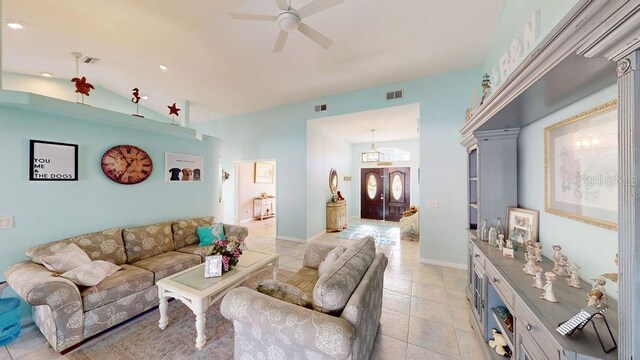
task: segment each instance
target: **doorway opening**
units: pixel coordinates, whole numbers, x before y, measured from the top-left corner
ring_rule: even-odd
[[[276,233],[277,200],[276,193],[276,170],[277,168],[275,160],[252,160],[248,161],[235,161],[236,185],[236,223],[248,227],[251,234],[275,237]]]
[[[410,208],[410,167],[387,167],[385,168],[362,168],[360,177],[361,199],[361,211],[360,218],[365,219],[393,221],[398,221],[403,217],[403,213]]]

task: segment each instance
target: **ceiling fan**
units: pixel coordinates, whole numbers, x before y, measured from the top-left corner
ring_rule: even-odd
[[[290,0],[288,5],[286,0],[274,0],[281,12],[275,16],[255,14],[230,13],[228,14],[232,19],[243,20],[277,21],[281,30],[272,52],[282,52],[290,31],[298,30],[326,50],[332,45],[333,41],[307,25],[302,23],[302,19],[343,3],[345,0],[315,0],[299,9],[295,9],[291,7]]]

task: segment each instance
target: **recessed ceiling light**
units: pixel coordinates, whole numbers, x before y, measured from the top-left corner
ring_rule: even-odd
[[[41,76],[49,78],[52,77],[52,74],[47,72],[43,72],[42,74],[41,72]]]
[[[19,30],[24,29],[25,26],[24,23],[17,21],[11,21],[7,22],[7,24],[8,27],[14,30]]]
[[[161,70],[166,71],[168,68],[166,65],[162,64],[160,64],[159,67]]]
[[[149,96],[145,94],[144,93],[141,97],[141,99],[146,100],[150,99],[149,98]]]

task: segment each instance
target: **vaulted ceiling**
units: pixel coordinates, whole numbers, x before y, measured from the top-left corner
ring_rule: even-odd
[[[298,32],[291,33],[282,54],[272,52],[279,30],[277,22],[232,20],[227,12],[276,15],[280,12],[274,0],[108,0],[3,0],[2,21],[17,20],[25,23],[25,29],[17,31],[4,27],[2,41],[4,71],[37,75],[46,71],[64,80],[75,76],[75,60],[69,53],[76,51],[102,60],[95,64],[81,64],[80,73],[101,86],[127,97],[134,86],[150,96],[144,105],[163,114],[167,104],[188,100],[192,103],[191,122],[201,122],[409,79],[480,66],[505,0],[346,0],[342,4],[303,19],[305,23],[333,40],[333,45],[326,51]],[[301,8],[312,0],[291,0],[292,8]],[[161,63],[169,68],[165,71],[158,69]]]

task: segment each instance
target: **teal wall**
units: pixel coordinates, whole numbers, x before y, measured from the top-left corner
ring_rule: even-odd
[[[307,178],[306,201],[306,214],[307,238],[326,232],[326,202],[330,201],[329,176],[331,168],[335,169],[338,175],[338,189],[347,201],[347,206],[352,206],[354,201],[349,183],[343,181],[343,176],[351,174],[351,144],[344,140],[339,139],[324,127],[317,124],[322,119],[307,122],[307,149],[306,172]]]
[[[412,205],[418,205],[420,201],[420,188],[418,178],[418,171],[420,164],[420,143],[419,139],[408,139],[406,140],[396,141],[376,142],[375,145],[378,150],[384,147],[398,148],[410,152],[410,161],[394,161],[392,167],[410,167],[410,201]],[[348,207],[348,212],[349,216],[359,217],[361,206],[360,202],[361,180],[361,168],[374,168],[379,167],[375,163],[367,164],[363,164],[361,154],[369,150],[372,143],[352,144],[352,180],[351,184],[353,196],[352,206]]]
[[[76,102],[75,84],[70,81],[65,79],[47,78],[38,76],[10,73],[6,72],[2,74],[2,89],[15,91],[28,92],[71,102]],[[89,97],[85,97],[85,104],[97,108],[105,109],[127,114],[133,114],[136,110],[135,104],[131,102],[129,98],[125,98],[110,91],[102,87],[97,84],[93,84],[96,89],[92,90]],[[146,118],[163,122],[170,123],[171,119],[167,116],[159,114],[144,107],[145,100],[140,100],[139,107],[139,114]]]
[[[426,204],[426,200],[438,200],[440,206],[434,209],[422,205],[420,255],[422,259],[462,265],[466,263],[465,255],[466,243],[465,227],[466,219],[465,149],[459,144],[460,139],[459,130],[464,124],[464,110],[468,105],[468,93],[473,84],[481,75],[480,68],[460,72],[421,78],[295,104],[195,125],[200,132],[222,138],[225,142],[225,156],[223,167],[230,170],[234,161],[252,159],[278,159],[278,178],[277,187],[279,215],[277,221],[278,235],[289,238],[306,239],[314,235],[313,228],[307,228],[307,219],[302,209],[307,209],[307,157],[306,124],[307,120],[414,103],[420,103],[420,166],[422,174],[420,204]],[[229,203],[234,197],[233,185],[228,182],[224,184],[225,218],[232,220],[236,205]],[[403,87],[405,98],[389,102],[385,100],[384,92]],[[319,115],[314,112],[314,105],[327,102],[329,110]]]
[[[551,125],[617,98],[617,87],[614,85],[580,100],[525,127],[521,129],[518,141],[518,202],[521,207],[539,210],[539,238],[544,247],[544,255],[551,258],[553,251],[550,247],[554,244],[560,244],[568,258],[582,268],[579,272],[581,278],[587,281],[596,276],[603,274],[618,271],[613,261],[618,250],[618,232],[580,222],[556,215],[544,212],[545,189],[544,140],[544,128]],[[617,298],[616,285],[608,287],[608,296]]]
[[[492,74],[494,67],[499,69],[499,61],[504,52],[509,51],[513,39],[517,37],[522,40],[524,26],[530,21],[532,13],[538,8],[540,11],[540,34],[534,47],[538,45],[543,38],[552,30],[577,2],[577,0],[507,0],[504,7],[497,26],[486,53],[483,65],[483,71],[491,75],[494,85],[501,85],[502,81],[497,84]],[[480,85],[481,79],[478,79],[477,85]],[[529,54],[527,52],[522,58]]]
[[[183,218],[218,214],[217,201],[219,185],[218,164],[222,155],[222,140],[205,135],[202,141],[151,133],[143,130],[134,130],[91,122],[63,116],[8,107],[4,104],[0,94],[0,166],[5,170],[0,178],[0,216],[14,216],[14,228],[0,231],[0,268],[3,272],[10,264],[28,259],[22,254],[27,247],[57,240],[74,235],[102,230],[107,228],[132,226]],[[28,180],[29,146],[30,139],[79,144],[79,181],[69,182],[33,182]],[[100,165],[101,156],[108,148],[119,144],[132,144],[140,147],[149,153],[154,163],[153,173],[145,182],[135,185],[121,185],[111,181],[103,174]],[[205,165],[204,182],[187,184],[164,183],[164,152],[169,152],[204,155]],[[23,316],[29,314],[29,307],[24,305]],[[59,100],[51,100],[55,106]],[[6,296],[14,295],[7,291]]]

